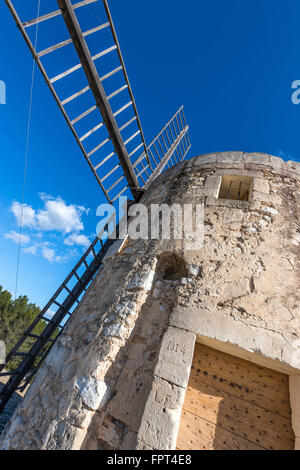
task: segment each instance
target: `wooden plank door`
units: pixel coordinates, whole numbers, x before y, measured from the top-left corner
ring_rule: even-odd
[[[288,376],[196,343],[192,367],[181,418],[181,424],[176,448],[183,450],[213,450],[230,449],[237,450],[294,449],[294,436],[291,425],[291,412],[290,408]]]

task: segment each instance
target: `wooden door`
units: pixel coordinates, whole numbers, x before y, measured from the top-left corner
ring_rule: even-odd
[[[177,448],[183,450],[212,450],[231,449],[235,450],[294,449],[294,436],[291,425],[291,414],[289,396],[288,376],[196,343],[192,367],[181,418],[180,430],[177,442]]]

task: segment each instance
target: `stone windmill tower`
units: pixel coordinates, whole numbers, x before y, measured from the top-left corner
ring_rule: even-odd
[[[109,240],[97,251],[98,238],[42,312],[38,320],[45,317],[50,304],[57,303],[57,312],[31,350],[24,357],[19,367],[12,375],[2,396],[2,407],[18,386],[26,386],[35,372],[35,360],[50,339],[54,344],[41,364],[31,385],[1,437],[2,449],[283,449],[299,448],[300,428],[300,361],[299,232],[300,166],[269,155],[228,152],[200,156],[184,161],[189,144],[182,108],[137,160],[152,168],[143,186],[134,181],[136,166],[123,156],[114,128],[98,102],[128,186],[134,197],[147,208],[164,204],[164,208],[176,205],[175,213],[186,204],[203,208],[201,244],[187,243],[187,239],[173,236],[142,239]],[[74,19],[74,8],[69,1],[57,0],[62,14],[87,74],[82,37]],[[68,287],[68,282],[82,263],[86,269],[73,288]],[[160,161],[154,166],[152,160],[155,147],[163,149]],[[70,312],[69,304],[75,297],[79,304]],[[61,332],[53,342],[53,332],[60,324]],[[22,338],[11,354],[20,354]],[[65,300],[58,298],[66,287],[69,292]],[[88,256],[92,252],[94,260],[87,265]],[[171,236],[176,230],[176,223],[172,223]],[[24,336],[34,335],[31,328]],[[109,22],[116,39],[110,15]],[[162,171],[172,161],[169,169]]]

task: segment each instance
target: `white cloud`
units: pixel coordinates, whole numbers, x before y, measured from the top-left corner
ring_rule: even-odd
[[[42,249],[42,254],[45,259],[52,263],[61,261],[61,257],[60,256],[56,256],[55,251],[55,250],[46,246],[45,245]]]
[[[23,249],[24,253],[29,254],[36,255],[38,252],[44,258],[51,263],[59,263],[64,262],[75,256],[79,256],[76,250],[69,250],[64,254],[66,255],[62,256],[56,254],[56,247],[51,243],[46,241],[43,243],[36,243]]]
[[[79,255],[76,247],[87,247],[91,244],[89,238],[82,233],[84,226],[82,220],[83,214],[87,215],[90,211],[84,207],[73,204],[69,204],[60,197],[56,198],[42,193],[40,197],[42,201],[42,208],[36,209],[27,204],[22,204],[16,201],[11,204],[10,211],[14,214],[17,224],[20,226],[22,218],[22,225],[31,229],[30,236],[22,234],[21,239],[22,245],[29,245],[23,248],[23,252],[28,254],[41,256],[51,263],[58,263],[64,262]],[[19,235],[16,230],[5,234],[5,238],[12,240],[16,243],[19,243]],[[63,255],[59,256],[57,253],[62,243],[72,248],[64,249]],[[23,211],[23,215],[21,218],[21,211]]]
[[[82,211],[82,213],[86,213],[87,215],[92,211],[88,208],[83,207],[85,206],[77,206],[80,211]]]
[[[46,231],[55,230],[64,233],[69,233],[73,231],[78,231],[83,230],[84,226],[81,220],[81,216],[83,212],[82,209],[73,204],[74,205],[67,205],[62,199],[58,198],[59,199],[49,199],[45,200],[45,209],[38,211],[36,218],[38,229]]]
[[[45,208],[36,211],[30,206],[26,204],[23,204],[23,213],[22,222],[23,226],[33,227],[42,231],[57,231],[63,233],[70,233],[74,231],[82,231],[84,228],[81,218],[84,213],[88,213],[90,211],[82,206],[78,206],[74,204],[67,204],[61,197],[55,198],[49,195],[41,194],[40,196],[44,204]],[[11,207],[11,211],[15,216],[19,226],[21,222],[21,211],[22,205],[21,203],[14,201]]]
[[[79,245],[77,246],[89,247],[90,243],[90,241],[88,237],[84,235],[76,233],[74,233],[64,240],[64,244],[70,246]]]
[[[23,214],[22,213],[22,206],[19,202],[15,201],[12,205],[10,209],[11,211],[14,215],[16,219],[19,226],[21,225],[21,218],[22,220],[22,225],[25,227],[31,227],[35,225],[35,212],[32,208],[32,207],[26,204],[23,204]]]
[[[30,254],[35,255],[37,252],[37,247],[38,249],[37,245],[33,245],[33,246],[28,247],[24,249],[24,251],[26,254]]]
[[[15,243],[19,244],[20,241],[22,245],[29,243],[30,239],[30,238],[28,235],[20,234],[15,231],[9,231],[11,232],[4,234],[5,238],[11,240]]]

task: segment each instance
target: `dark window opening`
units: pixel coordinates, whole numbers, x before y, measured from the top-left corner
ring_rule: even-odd
[[[245,201],[249,201],[252,187],[252,178],[244,176],[228,175],[223,175],[220,189],[218,199],[225,199]]]

